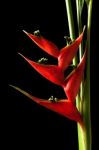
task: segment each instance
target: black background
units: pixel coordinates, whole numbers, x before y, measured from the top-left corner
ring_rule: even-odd
[[[51,64],[55,64],[58,62],[53,58],[45,53],[32,42],[22,31],[23,29],[31,33],[39,29],[42,35],[48,39],[52,41],[61,49],[65,44],[64,35],[68,35],[68,26],[66,13],[65,8],[65,2],[56,0],[52,1],[46,1],[33,0],[35,1],[20,2],[16,2],[9,4],[6,10],[4,21],[4,27],[6,32],[4,35],[4,39],[7,41],[4,45],[4,53],[6,53],[7,59],[6,67],[7,73],[7,84],[12,84],[18,86],[32,94],[41,98],[48,98],[53,95],[59,98],[65,98],[63,90],[59,87],[50,82],[42,77],[23,60],[17,53],[20,52],[29,58],[33,59],[35,61],[42,57],[48,57]],[[24,147],[27,149],[31,149],[35,150],[40,148],[41,149],[50,149],[73,150],[73,149],[77,150],[77,138],[76,123],[61,116],[36,104],[24,96],[13,89],[11,87],[7,86],[8,92],[7,100],[4,109],[6,121],[5,126],[4,141],[5,139],[6,144],[14,149],[17,147],[19,149]],[[98,36],[97,13],[96,8],[97,4],[93,2],[92,28],[91,39],[91,106],[92,126],[93,150],[95,150],[97,145],[96,131],[97,113],[97,108],[96,110],[98,100],[97,95],[97,71],[98,57],[97,53],[98,49]],[[84,19],[86,21],[86,14]]]

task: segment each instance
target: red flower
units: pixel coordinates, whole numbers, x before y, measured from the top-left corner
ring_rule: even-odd
[[[82,118],[76,107],[75,103],[75,99],[79,89],[80,85],[84,72],[85,65],[86,59],[86,50],[85,52],[80,63],[78,65],[66,78],[65,80],[64,75],[64,70],[68,67],[76,53],[77,53],[77,50],[82,40],[84,31],[81,34],[72,44],[63,48],[59,51],[56,45],[49,41],[44,38],[40,35],[39,36],[33,35],[24,31],[36,44],[46,52],[51,55],[57,58],[58,60],[58,65],[48,65],[40,64],[30,60],[19,53],[32,67],[44,77],[54,83],[62,87],[64,90],[67,97],[67,100],[62,100],[55,102],[54,103],[48,100],[43,100],[33,96],[24,91],[17,87],[11,85],[11,86],[25,95],[34,101],[42,106],[43,106],[66,117],[67,117],[72,120],[74,120],[80,123],[80,124],[83,128],[83,123]]]

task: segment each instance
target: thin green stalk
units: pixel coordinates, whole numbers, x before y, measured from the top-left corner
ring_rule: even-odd
[[[78,29],[79,35],[80,35],[83,29],[82,30],[82,26],[81,15],[79,9],[78,0],[76,1],[77,15],[77,19]],[[84,42],[82,42],[79,47],[79,59],[81,60],[83,53],[83,44],[82,43]]]
[[[80,0],[76,0],[76,5],[77,15],[77,19],[78,29],[79,35],[80,35],[83,29],[82,26],[82,20],[81,15],[82,13],[83,3],[81,7],[80,4],[81,6],[81,0],[79,1]],[[81,61],[83,54],[83,41],[82,41],[79,47],[79,61]],[[83,98],[83,83],[82,81],[80,88],[80,97],[82,101]],[[82,112],[82,110],[79,111]]]
[[[90,110],[90,37],[91,23],[92,7],[92,0],[90,0],[89,4],[88,5],[88,15],[87,30],[87,51],[88,49],[87,58],[87,65],[86,72],[85,87],[82,83],[82,90],[86,89],[85,90],[84,93],[81,94],[84,94],[82,106],[83,108],[83,113],[82,110],[78,109],[82,112],[82,114],[84,121],[85,126],[85,130],[83,133],[81,128],[78,124],[78,138],[79,146],[79,150],[91,150],[91,125]],[[81,27],[78,21],[78,25],[79,29]],[[81,49],[80,49],[82,53],[82,48],[83,47],[80,47]],[[82,143],[83,140],[84,146]],[[81,52],[80,54],[82,55]],[[78,107],[79,109],[79,104]],[[80,17],[79,19],[81,19]]]
[[[82,128],[78,125],[80,124],[77,124],[78,134],[78,144],[79,150],[86,150],[85,144],[84,133],[82,130]],[[76,0],[76,4],[77,16],[77,20],[78,28],[79,36],[81,34],[82,30],[82,23],[81,18],[82,10],[79,8],[81,8],[80,5],[80,1],[78,0]],[[84,85],[83,80],[80,87],[80,100],[78,97],[78,100],[76,102],[77,107],[80,113],[83,115],[82,112],[82,101],[83,103],[82,99],[83,101],[83,96],[84,92],[83,94],[84,89]],[[79,60],[80,62],[83,54],[83,43],[81,43],[79,47]]]
[[[67,13],[68,20],[69,30],[71,39],[74,40],[75,38],[75,33],[74,24],[73,15],[72,11],[71,0],[65,0]],[[76,65],[77,65],[77,55],[73,60],[73,64]]]
[[[91,145],[92,147],[91,142],[92,142],[91,135],[91,119],[90,114],[91,116],[90,111],[90,38],[91,24],[92,8],[92,2],[94,1],[90,0],[88,6],[88,15],[87,30],[87,51],[88,49],[87,56],[87,62],[86,73],[85,88],[84,97],[83,112],[85,127],[86,127],[85,134],[86,142],[87,140],[86,146],[86,150],[91,150]]]

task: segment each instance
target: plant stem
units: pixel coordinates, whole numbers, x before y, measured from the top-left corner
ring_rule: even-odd
[[[80,5],[79,7],[80,3],[79,0],[76,0],[76,5],[77,15],[77,19],[78,29],[79,35],[80,35],[83,29],[82,28],[82,21],[81,17],[82,11]],[[83,54],[83,41],[82,41],[79,47],[79,61],[81,61]],[[83,87],[83,80],[80,87],[80,95],[81,101],[83,98],[83,90],[84,92]],[[82,112],[82,110],[79,111]]]
[[[91,128],[90,111],[90,36],[91,22],[92,6],[92,0],[89,0],[88,9],[88,14],[87,31],[87,51],[88,49],[87,57],[87,61],[86,74],[85,87],[82,83],[80,90],[81,91],[80,94],[81,97],[79,97],[79,95],[78,94],[76,98],[77,104],[77,106],[83,117],[85,126],[85,130],[81,130],[83,129],[78,125],[78,136],[79,150],[91,150]],[[72,39],[75,39],[75,34],[74,25],[72,9],[71,4],[71,0],[65,0],[66,4],[67,15],[68,19],[69,28],[70,36]],[[79,9],[78,0],[76,1],[77,11],[77,18],[79,34],[82,32],[82,26],[81,17],[81,13]],[[83,45],[84,44],[80,45],[80,50],[79,54],[80,60],[81,60],[83,53]],[[73,64],[77,65],[77,58],[73,60]],[[84,100],[80,102],[80,98]],[[85,92],[84,90],[85,88]]]
[[[91,121],[90,114],[91,116],[90,111],[90,36],[91,24],[92,8],[92,0],[90,0],[88,6],[88,15],[87,30],[87,52],[88,50],[87,55],[87,60],[86,75],[85,85],[84,89],[85,87],[84,96],[83,110],[84,122],[86,128],[84,129],[86,129],[85,132],[85,137],[87,142],[86,143],[86,150],[91,150],[91,141],[92,143],[91,134]]]
[[[84,136],[84,131],[82,131],[82,128],[78,125],[80,124],[77,124],[78,134],[78,144],[79,150],[85,150],[86,148]],[[79,0],[76,0],[76,7],[77,13],[77,17],[78,31],[80,35],[82,31],[82,23],[81,18],[82,10],[81,12],[80,8],[79,4],[80,6],[79,1]],[[82,80],[80,87],[80,98],[78,98],[78,100],[76,102],[77,107],[80,113],[83,115],[82,112],[83,96],[84,92],[83,93],[84,89],[84,84]],[[81,43],[79,47],[79,60],[80,62],[83,54],[83,43]]]
[[[76,0],[76,7],[77,13],[77,17],[78,31],[80,35],[82,31],[82,24],[81,15],[81,11],[79,5],[79,0]],[[81,42],[79,49],[79,54],[80,60],[81,60],[83,53],[83,44]]]
[[[85,87],[83,82],[80,89],[81,92],[80,95],[83,100],[81,106],[82,104],[82,110],[79,106],[80,106],[78,101],[78,107],[78,108],[82,115],[84,120],[85,130],[83,133],[82,130],[80,126],[78,124],[78,138],[79,146],[79,150],[91,150],[91,126],[90,109],[90,37],[91,23],[92,7],[92,0],[90,0],[90,1],[88,5],[88,9],[87,30],[87,51],[88,49],[87,56],[87,63],[86,72]],[[80,14],[78,14],[78,26],[80,32],[81,29],[81,18]],[[80,48],[80,58],[81,60],[83,49],[82,51],[83,46],[83,44]],[[77,11],[77,13],[80,13],[80,12]],[[77,3],[76,6],[78,7]]]
[[[74,24],[73,15],[72,11],[71,0],[65,0],[67,13],[68,21],[69,29],[70,37],[73,41],[75,38],[75,33]],[[73,64],[76,65],[77,65],[77,56],[75,56],[75,58],[73,60]]]

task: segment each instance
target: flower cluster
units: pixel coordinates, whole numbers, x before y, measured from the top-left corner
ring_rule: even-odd
[[[44,100],[33,96],[22,90],[18,88],[16,89],[18,90],[30,98],[35,102],[49,109],[66,117],[79,123],[80,123],[81,126],[83,126],[83,121],[80,113],[76,107],[75,102],[76,97],[80,87],[80,83],[81,83],[84,72],[85,65],[86,59],[86,50],[84,53],[81,61],[66,78],[64,75],[64,72],[68,67],[72,61],[72,60],[76,54],[79,48],[79,46],[83,38],[84,31],[82,32],[78,38],[60,50],[58,48],[56,45],[39,34],[39,32],[35,32],[35,34],[28,33],[25,31],[24,31],[27,36],[34,42],[43,50],[50,55],[54,57],[58,60],[58,65],[51,65],[38,63],[31,60],[30,60],[21,54],[19,53],[33,68],[45,78],[54,83],[62,87],[67,97],[67,99],[61,99],[57,101],[57,100],[54,102],[50,100]]]

